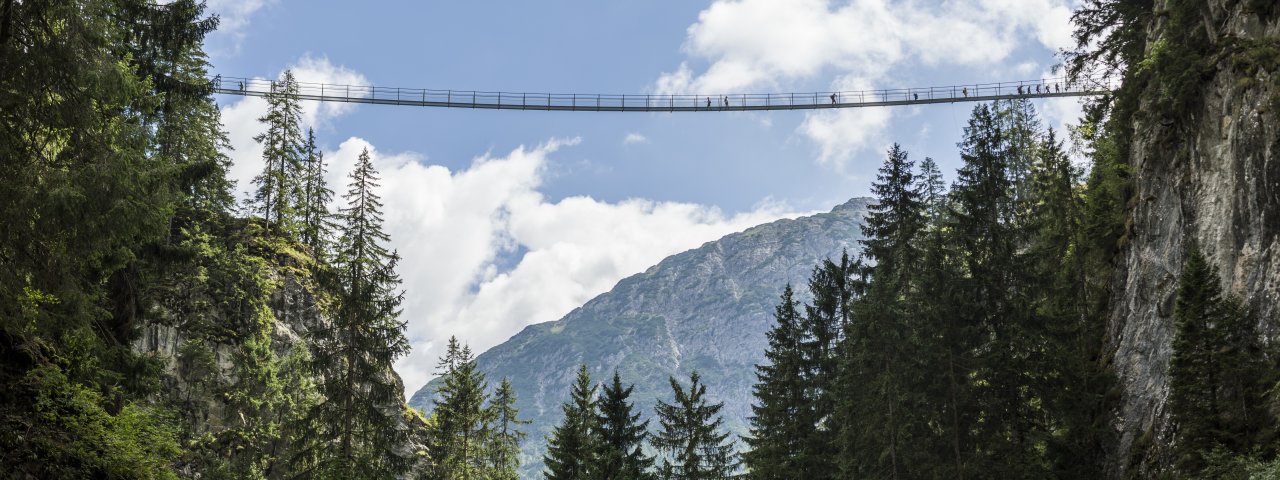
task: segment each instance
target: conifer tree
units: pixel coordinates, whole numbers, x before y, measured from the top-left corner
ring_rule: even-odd
[[[842,428],[842,469],[845,476],[898,478],[905,473],[904,453],[908,428],[910,380],[921,374],[915,367],[916,353],[913,349],[914,312],[908,300],[913,290],[912,280],[920,254],[918,236],[924,225],[924,207],[908,154],[895,144],[890,149],[872,189],[877,199],[863,223],[863,254],[875,263],[867,268],[871,281],[865,294],[855,302],[856,320],[842,345],[841,394],[842,406],[835,417]]]
[[[979,461],[985,464],[985,475],[1004,477],[1041,476],[1037,442],[1047,433],[1031,396],[1035,362],[1040,356],[1041,337],[1036,330],[1038,325],[1025,299],[1026,267],[1019,251],[1022,234],[1007,161],[1007,147],[999,121],[990,107],[981,105],[974,109],[961,144],[961,157],[964,162],[952,191],[955,201],[950,217],[953,244],[962,252],[965,276],[956,280],[957,298],[965,300],[952,311],[963,325],[977,329],[978,336],[970,338],[980,342],[970,347],[976,354],[972,379],[978,418],[974,441],[981,451]]]
[[[597,411],[592,436],[597,443],[595,452],[588,467],[590,478],[613,480],[648,480],[651,476],[652,458],[644,455],[643,444],[648,434],[647,429],[648,421],[640,421],[641,414],[637,412],[633,413],[633,404],[628,401],[635,385],[623,387],[618,373],[615,371],[611,383],[603,386],[600,397],[597,402]]]
[[[1028,287],[1043,340],[1042,361],[1029,367],[1040,374],[1041,380],[1033,385],[1037,396],[1042,399],[1055,430],[1046,452],[1058,471],[1077,479],[1103,476],[1104,464],[1097,460],[1105,457],[1107,427],[1097,420],[1107,414],[1103,399],[1109,386],[1104,369],[1097,360],[1103,348],[1106,317],[1094,311],[1096,302],[1087,296],[1088,276],[1085,253],[1087,241],[1084,235],[1084,199],[1081,194],[1079,175],[1064,151],[1055,131],[1050,128],[1044,136],[1031,169],[1025,225],[1028,236],[1028,246],[1024,249],[1029,270]]]
[[[328,207],[333,195],[325,180],[326,169],[322,152],[317,148],[313,129],[308,129],[306,140],[303,150],[304,166],[301,184],[302,195],[299,207],[299,241],[310,247],[313,255],[322,256],[327,250],[333,228],[333,222]]]
[[[293,235],[297,230],[298,208],[303,201],[300,187],[304,169],[303,163],[305,154],[301,129],[301,109],[298,97],[298,85],[291,71],[286,70],[279,81],[272,82],[272,90],[267,96],[268,112],[258,121],[266,125],[267,130],[253,138],[263,146],[263,172],[252,180],[256,188],[251,204],[252,210],[260,215],[267,224],[267,231]]]
[[[483,373],[479,372],[469,347],[461,344],[451,336],[445,356],[440,361],[444,381],[437,391],[438,398],[435,403],[436,426],[431,435],[431,444],[435,465],[434,477],[444,479],[465,479],[476,478],[486,471],[488,463],[486,448],[491,438],[490,421],[495,410],[484,406],[490,398],[485,392],[487,386]]]
[[[596,429],[596,386],[592,384],[586,365],[581,364],[569,400],[561,406],[564,416],[560,424],[556,426],[548,440],[547,452],[543,458],[546,469],[544,477],[550,480],[574,480],[588,478],[590,474],[588,467],[594,462],[593,457],[597,449],[597,443],[593,433]]]
[[[931,157],[926,157],[919,165],[919,174],[920,200],[925,206],[927,220],[932,224],[937,224],[945,210],[947,198],[947,191],[942,174],[936,162]]]
[[[686,391],[674,377],[669,378],[673,393],[673,402],[669,404],[660,399],[655,407],[661,431],[652,439],[652,445],[660,454],[661,462],[658,467],[658,477],[665,480],[719,480],[731,477],[737,468],[733,443],[728,440],[729,434],[722,431],[723,418],[718,415],[724,403],[709,404],[706,398],[706,386],[700,382],[700,376],[695,370],[690,377],[690,386]]]
[[[408,352],[409,346],[404,334],[405,323],[398,318],[403,295],[398,289],[400,281],[395,269],[400,256],[384,246],[390,240],[382,229],[381,203],[376,192],[378,177],[366,149],[358,158],[345,199],[348,206],[341,210],[342,228],[334,263],[338,294],[337,305],[332,324],[314,331],[318,345],[313,353],[324,401],[315,409],[334,441],[325,445],[331,449],[321,460],[321,471],[336,475],[393,476],[403,472],[411,459],[397,451],[397,436],[405,434],[399,427],[403,390],[391,377],[393,361]]]
[[[809,282],[812,304],[805,306],[805,314],[802,320],[803,336],[800,346],[803,365],[805,400],[809,406],[798,411],[795,420],[813,426],[801,429],[807,436],[802,447],[806,454],[802,457],[807,463],[801,467],[815,478],[835,478],[838,474],[839,445],[837,440],[839,429],[838,425],[840,345],[853,320],[851,310],[852,302],[862,291],[864,268],[860,261],[851,260],[846,251],[837,263],[827,259],[814,269]]]
[[[0,347],[6,354],[0,373],[0,478],[125,478],[145,472],[156,477],[174,476],[181,445],[167,409],[154,401],[159,379],[150,363],[132,351],[147,299],[138,297],[146,282],[140,279],[172,232],[170,221],[198,184],[216,180],[208,152],[183,152],[170,135],[179,133],[183,141],[217,142],[199,135],[218,131],[216,109],[187,109],[165,118],[165,99],[191,106],[208,99],[204,81],[190,87],[182,81],[202,74],[196,66],[205,35],[216,28],[218,19],[205,16],[203,3],[183,0],[164,5],[142,0],[80,0],[57,2],[5,1],[0,9],[0,198]]]
[[[1175,467],[1182,476],[1197,476],[1208,464],[1207,457],[1217,448],[1237,455],[1249,454],[1252,446],[1258,445],[1258,435],[1272,424],[1272,415],[1263,412],[1262,392],[1266,389],[1262,381],[1263,360],[1252,318],[1239,300],[1224,295],[1216,268],[1193,246],[1180,276],[1174,312],[1175,332],[1170,368],[1170,388],[1169,407],[1176,426]]]
[[[517,470],[520,465],[520,443],[526,437],[526,433],[520,430],[520,426],[530,424],[529,420],[518,419],[518,411],[515,406],[516,394],[509,380],[504,377],[490,399],[488,418],[492,421],[488,443],[484,448],[487,465],[486,478],[497,480],[513,480],[517,478]]]
[[[809,458],[808,444],[814,433],[815,425],[810,421],[813,417],[812,413],[802,412],[812,406],[807,397],[807,376],[802,347],[805,337],[798,303],[794,298],[791,286],[787,284],[781,296],[781,303],[776,307],[774,317],[776,324],[767,335],[769,346],[765,353],[766,364],[756,366],[757,383],[752,387],[755,400],[752,406],[750,437],[746,439],[750,449],[744,455],[744,461],[752,479],[815,478],[808,468],[816,461]]]

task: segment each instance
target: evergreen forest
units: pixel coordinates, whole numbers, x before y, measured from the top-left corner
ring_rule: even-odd
[[[1162,478],[1280,478],[1280,355],[1259,328],[1270,323],[1230,290],[1210,260],[1215,245],[1195,245],[1179,260],[1166,413],[1174,426],[1167,468],[1137,469],[1158,439],[1146,435],[1127,447],[1133,458],[1115,459],[1121,388],[1107,344],[1119,254],[1131,239],[1128,211],[1136,201],[1130,159],[1136,124],[1152,113],[1183,122],[1198,102],[1196,85],[1225,52],[1275,69],[1275,46],[1208,43],[1193,0],[1086,0],[1074,16],[1076,49],[1063,53],[1063,67],[1070,76],[1105,74],[1123,78],[1123,88],[1089,102],[1085,115],[1071,131],[1050,129],[1030,101],[1018,99],[975,104],[954,153],[963,163],[957,172],[942,172],[934,159],[894,144],[884,154],[872,185],[872,211],[863,219],[861,252],[813,264],[808,285],[779,285],[765,360],[756,367],[749,435],[734,436],[700,373],[668,378],[670,387],[652,411],[641,411],[619,371],[594,379],[589,364],[581,364],[553,433],[531,439],[516,399],[539,392],[517,392],[508,378],[487,378],[467,344],[451,337],[434,371],[442,379],[429,414],[409,408],[393,364],[409,354],[399,253],[390,247],[377,170],[367,149],[335,192],[315,132],[305,126],[294,73],[277,77],[259,125],[264,167],[252,180],[250,197],[238,202],[203,41],[220,23],[199,0],[3,0],[0,29],[0,478],[518,479],[525,441],[545,442],[542,477],[559,480],[1114,478],[1119,463],[1132,479],[1157,470]],[[1157,16],[1169,33],[1155,43],[1145,36]],[[1275,14],[1274,4],[1241,0],[1249,6]]]

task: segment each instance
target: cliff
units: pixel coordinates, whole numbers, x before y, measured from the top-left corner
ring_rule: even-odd
[[[1220,271],[1226,291],[1245,299],[1256,315],[1261,331],[1274,342],[1280,332],[1277,315],[1280,301],[1280,70],[1280,29],[1275,6],[1265,2],[1210,0],[1198,11],[1209,42],[1204,74],[1187,109],[1170,113],[1161,102],[1167,86],[1154,81],[1141,90],[1128,161],[1133,188],[1128,215],[1129,225],[1116,264],[1109,336],[1114,368],[1124,392],[1117,427],[1121,433],[1112,463],[1113,476],[1149,477],[1168,469],[1173,431],[1165,405],[1169,394],[1169,362],[1174,329],[1172,316],[1178,278],[1190,244],[1194,241]],[[1149,58],[1164,40],[1180,38],[1175,25],[1160,14],[1183,2],[1157,1],[1148,33],[1146,52]]]

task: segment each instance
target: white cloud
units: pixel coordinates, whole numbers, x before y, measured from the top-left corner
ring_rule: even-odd
[[[539,190],[547,173],[548,157],[562,147],[576,144],[578,139],[554,140],[533,148],[520,147],[503,156],[484,155],[474,159],[468,168],[457,171],[426,163],[423,155],[411,152],[388,154],[360,138],[351,137],[326,153],[331,189],[345,192],[346,178],[360,152],[367,148],[380,175],[387,231],[403,259],[399,268],[407,294],[403,314],[414,351],[396,364],[410,393],[430,379],[442,342],[453,334],[479,352],[502,342],[528,324],[555,320],[613,286],[621,278],[639,272],[667,256],[748,227],[789,215],[786,206],[764,202],[749,212],[731,216],[704,205],[634,199],[612,204],[587,197],[572,197],[549,203]],[[256,119],[265,113],[266,101],[248,96],[222,109],[223,120],[234,148],[232,175],[240,184],[242,199],[251,187],[248,181],[262,169],[261,148],[252,139],[262,128]],[[300,81],[364,84],[364,76],[320,58],[304,57],[291,66]],[[304,123],[322,125],[349,111],[347,104],[335,107],[304,103]],[[512,255],[522,254],[511,268],[500,271],[500,265],[512,265]]]
[[[641,133],[631,132],[626,134],[623,140],[623,144],[626,145],[649,143],[649,139]]]
[[[626,276],[638,273],[667,256],[742,229],[789,215],[785,206],[765,203],[748,213],[729,215],[703,205],[635,199],[610,204],[587,197],[571,197],[550,203],[539,191],[550,155],[563,146],[575,144],[576,140],[553,140],[534,148],[520,147],[502,157],[477,157],[467,169],[454,172],[439,166],[427,166],[410,156],[386,157],[372,149],[374,161],[382,173],[387,222],[393,245],[405,257],[400,270],[408,296],[403,310],[414,351],[396,366],[412,393],[432,376],[439,345],[452,334],[481,352],[505,340],[528,324],[555,320],[609,288]],[[348,165],[368,143],[353,137],[328,156],[338,165]],[[512,268],[499,272],[500,257],[524,252]]]
[[[232,150],[229,154],[233,162],[229,175],[237,182],[237,187],[242,197],[251,187],[250,181],[262,170],[262,148],[253,138],[264,129],[257,119],[266,114],[267,106],[266,100],[258,97],[244,97],[221,108],[221,119],[227,131]],[[368,80],[361,74],[345,67],[333,64],[328,58],[305,55],[288,67],[300,82],[360,85],[369,85]],[[327,129],[331,121],[350,112],[355,108],[355,104],[331,102],[302,101],[301,105],[303,125],[322,130]]]
[[[883,134],[892,116],[891,107],[864,107],[821,111],[807,115],[804,120],[797,129],[799,133],[812,140],[819,146],[818,162],[843,173],[846,160],[865,148],[882,146],[886,142]],[[838,90],[858,90],[869,88],[869,81],[862,78],[842,77],[835,82]]]
[[[250,22],[250,18],[258,11],[270,4],[275,3],[275,0],[208,0],[206,4],[208,13],[219,15],[220,20],[219,27],[211,36],[216,37],[222,37],[229,41],[231,51],[226,53],[238,53],[245,37],[245,30]]]
[[[674,71],[661,74],[651,88],[656,93],[733,93],[756,89],[785,89],[834,72],[838,76],[830,88],[846,90],[847,76],[856,75],[865,88],[908,87],[899,83],[888,84],[889,75],[906,65],[992,67],[1008,60],[1017,47],[1029,41],[1054,50],[1070,45],[1070,7],[1078,0],[915,0],[892,2],[888,0],[717,0],[699,14],[697,22],[688,28],[683,50],[690,59],[708,64],[703,71],[695,71],[686,60]],[[809,114],[797,131],[818,145],[820,162],[839,168],[888,126],[888,113],[869,111],[840,111]]]

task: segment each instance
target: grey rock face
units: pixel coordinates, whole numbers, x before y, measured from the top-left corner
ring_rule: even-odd
[[[235,382],[240,344],[207,342],[204,336],[188,331],[184,317],[176,312],[204,302],[207,298],[166,299],[149,312],[141,334],[131,347],[135,352],[151,355],[163,364],[162,380],[166,387],[162,392],[169,402],[180,405],[193,434],[218,433],[244,422],[243,414],[230,408],[222,391]],[[278,286],[269,293],[267,304],[275,318],[271,322],[271,347],[277,358],[284,359],[299,349],[312,349],[307,332],[330,325],[330,320],[317,302],[313,282],[297,265],[277,266],[272,269],[273,280]],[[401,456],[411,457],[424,448],[420,434],[425,427],[419,417],[406,415],[405,402],[401,399],[376,406],[384,413],[401,419],[396,425],[395,437],[406,439],[399,446]],[[208,349],[213,357],[213,368],[194,367],[184,350],[193,345]],[[403,389],[402,380],[394,370],[388,368],[379,380],[396,385],[396,392]],[[222,317],[225,313],[211,309],[198,314]]]
[[[1112,476],[1123,476],[1131,459],[1139,460],[1139,477],[1148,477],[1168,466],[1173,431],[1165,407],[1169,392],[1168,371],[1174,328],[1172,320],[1177,283],[1190,241],[1194,241],[1220,271],[1226,291],[1245,299],[1258,315],[1261,330],[1273,340],[1278,335],[1276,317],[1280,296],[1280,116],[1275,66],[1249,78],[1221,64],[1213,79],[1203,87],[1203,109],[1193,112],[1184,126],[1159,118],[1138,126],[1131,158],[1136,201],[1130,213],[1132,224],[1127,243],[1118,259],[1109,335],[1114,354],[1114,366],[1125,394],[1118,422],[1121,438],[1112,463]],[[1224,21],[1228,28],[1217,32],[1220,42],[1230,37],[1252,40],[1280,40],[1280,25],[1276,18],[1264,19],[1242,7],[1246,3],[1211,0],[1208,9],[1216,21]],[[1159,36],[1158,25],[1151,36]]]
[[[725,401],[723,413],[727,426],[736,434],[746,434],[756,364],[762,362],[767,343],[765,334],[772,326],[772,315],[784,286],[790,282],[799,293],[807,292],[807,280],[815,265],[825,258],[837,259],[846,248],[852,257],[860,251],[860,224],[870,199],[854,199],[826,213],[761,225],[667,258],[644,272],[620,281],[611,291],[601,295],[557,321],[529,326],[506,342],[478,356],[477,363],[493,386],[503,377],[509,377],[518,394],[521,417],[532,420],[523,449],[522,475],[533,478],[540,471],[545,437],[562,418],[561,403],[566,400],[579,363],[586,363],[596,381],[605,381],[616,368],[624,383],[636,384],[632,399],[636,408],[650,418],[656,398],[670,399],[669,375],[687,381],[690,371],[700,371],[712,402]],[[437,382],[425,386],[409,400],[412,406],[429,412]]]

